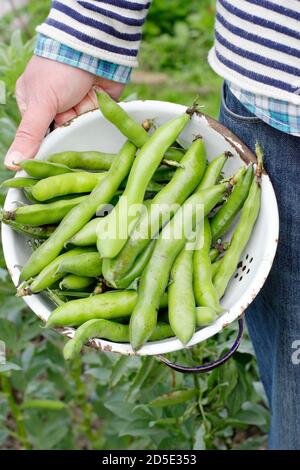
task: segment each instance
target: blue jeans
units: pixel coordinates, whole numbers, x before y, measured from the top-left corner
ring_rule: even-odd
[[[247,310],[246,318],[249,332],[255,350],[262,382],[267,395],[271,412],[271,422],[269,440],[269,449],[300,449],[300,234],[300,138],[286,134],[266,124],[248,111],[230,91],[225,83],[223,89],[219,121],[234,133],[254,152],[256,139],[263,147],[265,167],[272,181],[279,205],[280,225],[280,232],[278,248],[272,269],[264,286],[259,295]]]

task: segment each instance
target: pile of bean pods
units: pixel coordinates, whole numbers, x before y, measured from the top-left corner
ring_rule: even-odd
[[[261,163],[242,167],[230,178],[225,180],[221,172],[231,154],[227,151],[207,163],[204,143],[199,135],[186,151],[178,144],[177,139],[195,111],[194,107],[157,128],[148,120],[140,125],[103,91],[97,91],[99,107],[104,117],[117,127],[126,139],[118,154],[109,154],[97,151],[63,152],[49,156],[48,161],[34,160],[23,161],[20,165],[29,176],[6,180],[2,186],[22,189],[29,203],[18,206],[14,211],[1,211],[2,222],[31,239],[32,254],[21,271],[17,295],[21,296],[46,292],[56,305],[47,322],[48,327],[77,327],[74,338],[65,345],[64,356],[71,359],[89,339],[97,337],[117,342],[130,342],[134,350],[138,350],[148,341],[156,341],[175,336],[185,345],[190,341],[196,329],[213,322],[223,310],[220,301],[234,272],[250,236],[259,212]],[[228,244],[221,241],[235,220],[234,231]]]

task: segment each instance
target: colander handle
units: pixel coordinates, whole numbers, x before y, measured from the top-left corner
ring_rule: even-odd
[[[243,335],[244,329],[244,315],[238,319],[239,329],[237,337],[235,341],[230,350],[218,359],[209,363],[202,365],[191,367],[176,364],[172,362],[167,359],[162,355],[157,355],[158,359],[167,366],[178,372],[185,373],[197,373],[208,372],[225,363],[229,359],[231,358],[238,348],[240,344]]]

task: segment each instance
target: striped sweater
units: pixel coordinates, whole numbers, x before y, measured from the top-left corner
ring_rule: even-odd
[[[300,105],[300,0],[218,0],[217,7],[215,30],[215,44],[209,54],[209,62],[212,68],[220,75],[234,84],[248,91],[279,99],[285,100]]]
[[[217,0],[217,7],[215,33],[215,44],[209,54],[209,63],[216,72],[236,86],[250,92],[300,105],[300,0]],[[137,55],[141,37],[141,32],[151,1],[147,0],[54,0],[48,17],[44,23],[37,28],[38,32],[76,50],[99,59],[130,67],[137,67]]]
[[[51,10],[45,22],[36,29],[44,35],[91,56],[118,64],[133,67],[137,66],[137,55],[141,38],[141,32],[151,1],[147,0],[64,0],[58,1],[54,0],[51,4]]]

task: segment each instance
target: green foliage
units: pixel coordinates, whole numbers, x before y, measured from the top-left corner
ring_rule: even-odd
[[[0,257],[0,337],[6,344],[6,363],[0,363],[0,448],[67,449],[201,449],[261,448],[265,445],[268,415],[251,345],[248,339],[244,339],[242,346],[232,360],[209,374],[193,376],[174,373],[154,358],[122,357],[112,354],[86,349],[82,357],[68,363],[63,360],[62,351],[64,339],[52,330],[45,330],[23,301],[14,296],[15,289],[11,282],[1,252]],[[163,72],[167,78],[165,84],[156,85],[146,82],[140,85],[132,84],[126,89],[125,96],[142,98],[163,99],[190,104],[198,92],[209,114],[217,115],[219,79],[210,71],[206,63],[207,52],[212,42],[212,28],[214,17],[214,2],[206,0],[188,2],[173,0],[166,2],[154,0],[145,30],[145,40],[140,59],[142,69],[150,74]],[[0,22],[0,37],[5,29],[4,43],[0,45],[0,76],[5,85],[6,104],[0,106],[0,154],[2,158],[13,138],[19,119],[14,93],[16,80],[24,69],[33,49],[33,41],[23,39],[32,35],[35,27],[47,13],[48,2],[30,2],[28,8],[28,23],[22,35],[15,31],[9,39],[7,32],[11,23],[11,16]],[[190,365],[200,364],[216,358],[235,340],[236,328],[230,326],[216,337],[198,345],[191,350],[169,355],[170,359]],[[0,158],[0,181],[6,179],[8,174]],[[0,203],[5,199],[2,191]]]

